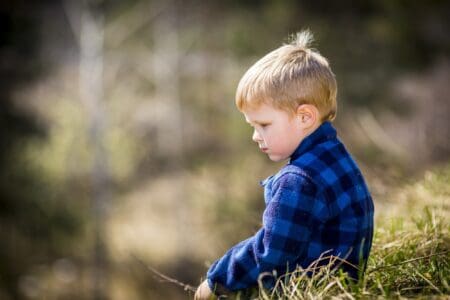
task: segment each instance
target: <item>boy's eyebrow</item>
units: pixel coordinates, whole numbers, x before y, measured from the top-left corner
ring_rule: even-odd
[[[257,120],[251,121],[247,119],[246,118],[246,122],[249,124],[267,124],[271,122],[269,121]]]

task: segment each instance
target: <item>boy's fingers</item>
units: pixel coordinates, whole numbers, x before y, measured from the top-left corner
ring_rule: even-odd
[[[195,294],[194,299],[195,300],[199,300],[216,299],[213,294],[208,285],[207,281],[203,281],[199,286]]]

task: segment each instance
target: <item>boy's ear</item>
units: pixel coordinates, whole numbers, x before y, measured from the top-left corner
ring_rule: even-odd
[[[313,105],[309,104],[303,104],[298,106],[296,114],[302,124],[306,127],[310,127],[316,124],[319,118],[319,112],[317,108]]]

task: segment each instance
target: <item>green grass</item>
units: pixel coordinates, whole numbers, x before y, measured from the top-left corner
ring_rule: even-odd
[[[259,290],[254,292],[251,299],[267,300],[278,299],[372,299],[378,298],[401,299],[417,298],[422,299],[450,299],[450,224],[449,220],[450,200],[450,167],[433,173],[428,172],[423,180],[402,187],[392,193],[390,197],[394,198],[390,204],[380,205],[381,212],[377,214],[374,240],[365,275],[358,283],[352,283],[347,280],[346,275],[331,269],[330,267],[323,267],[314,277],[308,277],[305,270],[299,270],[281,277],[277,282],[276,288],[272,291]],[[240,299],[247,299],[248,295],[239,294],[233,298]]]

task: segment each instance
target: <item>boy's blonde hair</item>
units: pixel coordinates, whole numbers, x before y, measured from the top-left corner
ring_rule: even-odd
[[[309,29],[296,34],[294,38],[290,44],[286,44],[269,53],[254,64],[244,75],[238,85],[236,96],[236,105],[240,111],[256,107],[262,103],[270,104],[277,108],[287,111],[294,114],[300,104],[311,104],[317,107],[320,113],[322,121],[333,120],[336,114],[337,106],[336,102],[337,88],[335,77],[329,66],[328,61],[315,50],[310,48],[313,37]]]

